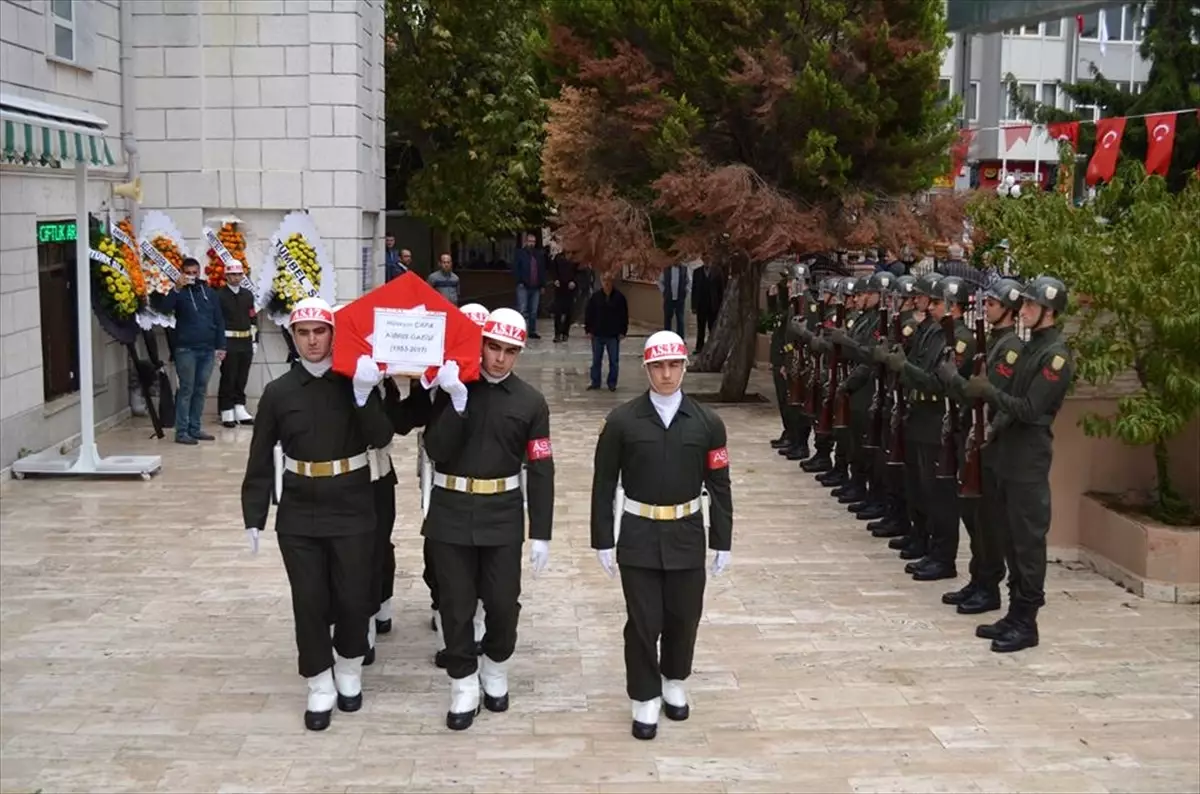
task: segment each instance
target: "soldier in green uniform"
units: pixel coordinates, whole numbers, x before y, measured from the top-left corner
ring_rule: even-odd
[[[787,308],[780,326],[783,333],[782,359],[783,365],[781,372],[784,376],[785,425],[790,427],[791,443],[778,451],[789,460],[803,460],[810,456],[809,440],[812,428],[812,419],[804,413],[802,406],[791,404],[791,389],[793,382],[808,375],[806,366],[808,354],[805,344],[792,332],[793,322],[798,318],[807,324],[810,312],[816,309],[815,302],[809,290],[810,272],[807,264],[802,262],[789,266],[788,271],[787,293],[789,297]]]
[[[955,605],[959,614],[979,614],[1000,608],[999,586],[1004,577],[1005,567],[1002,538],[1009,535],[1004,505],[999,499],[995,453],[983,446],[981,458],[982,492],[979,498],[960,498],[960,511],[969,536],[971,549],[970,580],[964,588],[942,595],[943,604]],[[991,326],[984,370],[988,379],[998,390],[1007,391],[1024,343],[1016,331],[1016,314],[1020,310],[1022,285],[1013,279],[1001,278],[982,293],[986,322]],[[938,377],[960,403],[964,441],[961,461],[965,461],[966,429],[972,420],[972,402],[961,392],[967,381],[952,363],[944,361],[938,370]],[[989,423],[995,417],[995,409],[985,405],[986,417]],[[986,427],[972,428],[972,432],[986,434]]]
[[[837,393],[829,393],[833,386],[831,381],[825,390],[829,400],[834,401],[835,417],[832,433],[833,443],[833,469],[817,475],[816,480],[823,485],[835,489],[835,498],[846,492],[836,490],[852,484],[850,467],[853,449],[852,433],[847,414],[845,426],[837,426],[836,415]],[[826,323],[826,337],[823,341],[822,350],[829,360],[833,358],[835,344],[834,335],[839,328],[836,319],[836,309],[839,302],[844,306],[842,331],[852,330],[858,316],[858,279],[854,277],[842,277],[834,280],[835,300]],[[839,349],[837,353],[838,365],[838,386],[845,378],[845,355]]]
[[[853,368],[849,376],[838,388],[850,396],[850,422],[852,458],[852,482],[840,493],[834,492],[840,502],[849,504],[851,511],[861,520],[879,519],[883,514],[883,488],[876,475],[875,451],[867,445],[871,405],[874,398],[877,369],[873,362],[871,353],[881,338],[880,309],[881,296],[890,289],[894,277],[888,272],[877,272],[870,277],[860,279],[855,287],[862,311],[855,319],[848,332],[834,330],[830,337],[841,347]]]
[[[790,417],[787,407],[787,385],[784,373],[784,366],[787,355],[785,351],[786,315],[789,307],[787,273],[783,272],[776,283],[769,286],[767,296],[768,312],[783,315],[779,324],[773,329],[770,342],[770,362],[778,408],[783,428],[780,437],[771,441],[771,446],[784,455],[793,444],[796,432],[790,422]]]
[[[815,393],[815,403],[819,409],[827,389],[827,355],[831,347],[826,335],[833,327],[836,307],[838,277],[827,277],[822,281],[820,289],[820,301],[810,308],[809,320],[803,324],[793,320],[792,329],[815,355],[816,368],[812,382]],[[833,434],[821,431],[817,425],[818,417],[813,416],[815,455],[799,465],[803,471],[819,475],[833,470],[832,454],[834,443]]]
[[[689,709],[684,682],[690,675],[705,586],[705,544],[715,552],[711,570],[717,576],[729,565],[732,536],[732,498],[725,426],[717,413],[687,397],[681,389],[687,358],[686,344],[676,334],[663,330],[648,337],[643,354],[651,389],[611,411],[601,429],[595,453],[591,503],[591,543],[605,572],[614,577],[618,564],[627,610],[624,633],[627,692],[632,705],[632,735],[640,740],[655,738],[660,710],[671,720],[687,720]]]
[[[942,355],[945,346],[939,322],[941,314],[933,313],[934,300],[944,310],[938,285],[942,279],[938,274],[928,273],[917,279],[915,307],[925,315],[913,337],[913,343],[906,355],[902,347],[893,350],[886,360],[889,369],[902,375],[908,411],[905,427],[906,447],[906,492],[912,531],[910,544],[901,550],[902,559],[919,560],[904,568],[916,578],[917,572],[933,562],[924,559],[931,549],[931,538],[946,536],[945,525],[950,524],[957,528],[957,510],[952,489],[942,488],[940,495],[936,474],[936,465],[941,443],[945,398],[933,372]],[[955,572],[939,566],[927,574],[938,578],[954,578]]]
[[[992,640],[991,650],[998,652],[1015,652],[1038,644],[1037,612],[1045,604],[1046,543],[1051,517],[1051,496],[1049,478],[1052,455],[1052,425],[1070,387],[1075,371],[1074,359],[1056,322],[1067,304],[1067,288],[1060,280],[1043,275],[1030,282],[1022,293],[1021,319],[1031,336],[1014,365],[1008,392],[999,389],[986,377],[972,377],[963,388],[967,398],[983,398],[996,409],[989,443],[995,462],[998,503],[1004,505],[1009,533],[1004,542],[1009,574],[1010,605],[1007,615],[996,623],[977,627],[977,636]]]
[[[904,544],[911,526],[908,514],[905,487],[905,465],[902,457],[889,448],[886,452],[885,469],[883,476],[886,490],[885,515],[879,520],[870,522],[867,527],[874,537],[890,538],[889,548],[900,550]],[[896,277],[892,287],[892,309],[899,314],[888,322],[894,327],[887,330],[885,337],[872,352],[873,363],[884,363],[891,344],[898,344],[907,351],[923,315],[918,317],[914,306],[916,278],[910,275]],[[896,387],[903,388],[903,383],[897,384],[899,374],[891,373],[886,431],[891,431],[891,421],[905,421],[902,414],[894,420],[892,414],[906,406],[896,406]],[[889,434],[889,444],[893,442]],[[894,456],[901,459],[893,461]]]

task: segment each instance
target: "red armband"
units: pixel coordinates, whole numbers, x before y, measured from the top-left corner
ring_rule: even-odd
[[[527,443],[527,457],[530,462],[552,458],[552,448],[551,441],[549,437],[533,439]]]
[[[726,447],[723,447],[708,451],[707,459],[708,469],[713,470],[727,468],[729,464],[728,452]]]
[[[1060,375],[1049,367],[1043,367],[1042,374],[1045,379],[1052,382],[1058,382],[1060,379]]]
[[[996,372],[1001,376],[1007,379],[1011,377],[1013,373],[1013,369],[1006,364],[1001,363],[996,366]]]

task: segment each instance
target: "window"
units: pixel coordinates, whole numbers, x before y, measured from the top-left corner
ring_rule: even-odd
[[[1110,5],[1103,9],[1108,41],[1120,41],[1133,42],[1141,40],[1142,28],[1142,19],[1138,6]],[[1081,38],[1099,41],[1100,35],[1099,16],[1101,12],[1094,12],[1085,15]]]
[[[979,115],[979,81],[970,81],[965,100],[965,105],[968,121],[978,121]]]
[[[48,402],[56,398],[79,390],[79,339],[76,304],[76,267],[74,231],[76,226],[71,220],[38,224],[38,277],[40,308],[44,401]]]
[[[1019,108],[1014,105],[1010,91],[1009,84],[1005,84],[1005,106],[1004,119],[1009,120],[1026,120]],[[1032,83],[1018,83],[1017,88],[1019,95],[1025,99],[1031,101],[1036,101],[1038,97],[1038,84]]]
[[[1041,96],[1038,100],[1044,105],[1057,108],[1058,93],[1057,84],[1051,83],[1043,83],[1041,87]]]
[[[50,15],[52,46],[50,50],[56,58],[72,62],[76,60],[76,26],[74,0],[50,0]]]
[[[1061,37],[1061,19],[1031,25],[1024,25],[1005,30],[1004,35],[1009,36],[1034,37]]]

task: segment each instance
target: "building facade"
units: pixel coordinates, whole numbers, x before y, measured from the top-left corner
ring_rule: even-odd
[[[111,186],[139,175],[145,191],[140,211],[160,210],[170,215],[194,255],[203,254],[202,229],[207,218],[233,215],[244,221],[251,267],[257,265],[273,232],[288,211],[308,211],[334,264],[338,301],[350,300],[381,280],[384,183],[383,0],[0,0],[0,92],[98,116],[109,122],[106,137],[117,165],[89,171],[88,206],[95,213],[127,210],[126,200],[112,197]],[[78,432],[77,334],[75,330],[74,185],[70,168],[32,167],[0,159],[0,469],[20,456],[62,443]],[[121,419],[129,410],[128,353],[95,326],[93,336],[95,415],[100,426]],[[265,317],[260,320],[261,343],[249,390],[258,394],[264,382],[281,373],[285,350],[281,333]]]
[[[1005,78],[1011,75],[1022,95],[1064,110],[1076,110],[1084,119],[1100,119],[1099,107],[1074,107],[1059,85],[1090,80],[1093,63],[1107,79],[1137,91],[1147,82],[1151,64],[1137,53],[1142,40],[1142,11],[1135,5],[1114,4],[1082,14],[1082,24],[1074,17],[1058,18],[986,34],[955,34],[941,66],[941,87],[947,96],[962,96],[965,125],[977,130],[958,185],[993,186],[1004,169],[1021,180],[1032,180],[1036,171],[1044,185],[1058,159],[1057,146],[1040,127],[1023,131],[1020,126],[1030,124],[1012,104]],[[975,169],[974,181],[967,172],[972,163]],[[1017,128],[1005,133],[1004,126]]]

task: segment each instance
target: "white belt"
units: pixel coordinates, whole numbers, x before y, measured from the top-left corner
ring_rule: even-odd
[[[233,330],[225,330],[225,338],[251,338],[253,333],[249,330],[241,331]]]
[[[369,462],[368,453],[364,452],[354,456],[337,460],[312,462],[308,461],[300,461],[284,456],[284,466],[286,470],[301,476],[312,478],[332,477],[353,472],[368,466]]]
[[[521,475],[514,475],[506,478],[486,479],[473,478],[456,475],[449,475],[435,471],[433,475],[433,486],[464,493],[491,495],[517,490],[520,486]]]
[[[653,520],[665,521],[682,519],[701,511],[702,507],[702,497],[697,497],[683,504],[661,506],[645,504],[629,498],[625,497],[623,505],[624,512]]]

